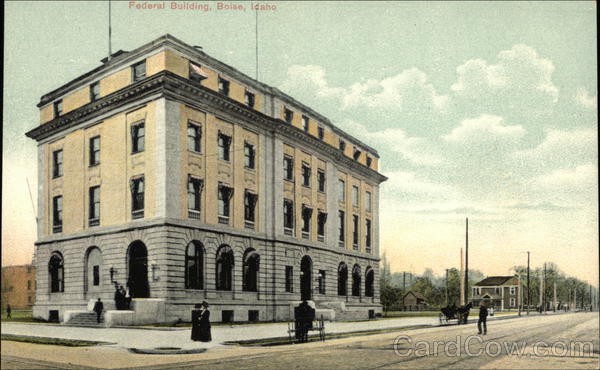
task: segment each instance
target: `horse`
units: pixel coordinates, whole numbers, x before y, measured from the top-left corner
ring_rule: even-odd
[[[466,324],[469,314],[469,312],[472,307],[472,302],[469,302],[467,305],[459,307],[457,310],[458,312],[458,324]]]

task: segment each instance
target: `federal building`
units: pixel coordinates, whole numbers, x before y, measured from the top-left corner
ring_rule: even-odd
[[[40,97],[40,124],[26,134],[38,143],[38,232],[33,261],[37,270],[37,290],[33,314],[38,318],[68,321],[71,313],[91,309],[89,303],[102,298],[113,323],[188,320],[194,304],[207,300],[211,306],[211,321],[269,321],[290,319],[291,306],[307,299],[330,318],[338,320],[374,317],[381,309],[379,294],[379,184],[387,179],[378,172],[379,158],[377,151],[333,125],[330,120],[276,88],[264,84],[168,34],[134,50],[116,52],[95,69]],[[133,301],[131,312],[110,312],[116,284],[129,287]]]

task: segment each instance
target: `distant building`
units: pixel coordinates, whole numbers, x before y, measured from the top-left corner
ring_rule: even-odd
[[[403,301],[404,310],[413,311],[418,311],[426,309],[428,306],[424,296],[418,292],[408,291],[403,297],[402,303]]]
[[[491,276],[475,284],[472,289],[472,300],[474,307],[479,306],[482,300],[489,302],[488,307],[493,307],[497,310],[512,309],[517,309],[519,304],[519,283],[517,277],[513,276]]]
[[[35,301],[36,291],[36,271],[34,266],[30,264],[29,265],[7,266],[2,268],[1,295],[2,293],[2,312],[5,312],[6,306],[9,303],[12,309],[31,309]]]

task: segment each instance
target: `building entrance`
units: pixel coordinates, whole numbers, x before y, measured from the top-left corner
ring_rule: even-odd
[[[129,248],[128,260],[129,274],[128,279],[131,297],[134,298],[149,298],[150,294],[149,293],[147,257],[147,250],[145,245],[140,241],[134,241]]]
[[[304,256],[301,261],[300,272],[300,282],[301,300],[312,300],[312,259],[308,256]]]

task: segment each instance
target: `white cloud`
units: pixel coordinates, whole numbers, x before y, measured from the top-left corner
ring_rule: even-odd
[[[287,91],[309,90],[314,91],[318,97],[341,97],[346,91],[342,88],[330,87],[326,79],[326,72],[321,66],[311,65],[293,65],[288,68],[287,78],[280,87]]]
[[[523,158],[534,161],[555,162],[562,158],[583,157],[587,158],[591,155],[596,155],[590,151],[595,151],[597,139],[597,130],[593,128],[581,128],[569,131],[552,129],[547,131],[546,137],[542,143],[532,149],[518,151],[513,154],[514,158]]]
[[[591,164],[579,165],[573,169],[557,169],[548,174],[540,176],[535,180],[537,184],[546,188],[584,188],[591,189],[596,186],[597,172],[597,166]]]
[[[441,197],[450,199],[454,199],[451,194],[454,192],[452,188],[446,185],[432,182],[418,177],[414,172],[398,171],[384,173],[389,179],[383,184],[390,194],[396,194],[395,198],[398,198],[398,194],[417,194],[435,197]]]
[[[520,125],[505,125],[502,117],[484,114],[477,118],[466,119],[461,122],[460,125],[454,128],[451,133],[442,137],[446,141],[456,143],[465,143],[477,141],[484,141],[488,139],[518,139],[525,135],[525,129]]]
[[[597,95],[595,95],[591,96],[588,91],[584,88],[580,88],[577,92],[575,99],[576,102],[583,107],[590,109],[594,109],[597,108]]]

